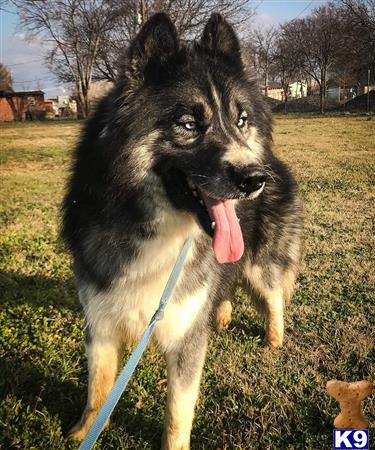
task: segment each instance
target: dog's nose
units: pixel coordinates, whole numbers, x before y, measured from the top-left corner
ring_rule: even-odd
[[[237,185],[240,190],[248,195],[260,189],[264,184],[267,178],[265,172],[257,168],[249,167],[251,168],[246,168],[237,173]]]

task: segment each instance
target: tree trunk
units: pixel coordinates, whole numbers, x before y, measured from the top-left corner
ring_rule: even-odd
[[[87,117],[87,111],[85,103],[85,99],[82,91],[79,91],[77,97],[77,117],[83,119]]]
[[[322,70],[321,73],[320,95],[320,111],[322,115],[324,112],[325,107],[326,87],[326,74],[325,70]]]
[[[81,82],[77,82],[76,84],[77,92],[77,114],[78,118],[84,119],[88,117],[89,113],[89,106],[88,91],[85,87]]]
[[[88,87],[84,86],[83,91],[83,101],[85,118],[87,118],[89,116],[90,110],[89,91]]]

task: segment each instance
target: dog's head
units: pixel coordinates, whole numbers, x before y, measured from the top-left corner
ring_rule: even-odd
[[[189,45],[180,43],[174,26],[166,14],[156,14],[145,24],[130,47],[123,66],[119,83],[123,83],[123,117],[133,142],[133,155],[129,155],[128,162],[133,161],[134,175],[141,177],[150,171],[161,177],[169,199],[175,208],[187,210],[196,215],[205,231],[214,237],[214,248],[217,259],[221,262],[237,261],[243,253],[243,238],[234,207],[237,199],[254,199],[261,195],[267,181],[265,166],[270,151],[271,125],[269,114],[254,80],[250,76],[243,62],[239,41],[232,27],[218,14],[213,14],[205,27],[201,39]]]

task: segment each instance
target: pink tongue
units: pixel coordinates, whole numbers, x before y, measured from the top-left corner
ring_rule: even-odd
[[[231,200],[218,200],[201,193],[211,218],[211,219],[215,221],[215,227],[213,243],[213,247],[216,258],[219,263],[229,263],[238,261],[242,257],[244,250],[244,244],[241,227],[240,227],[234,206],[234,202]]]

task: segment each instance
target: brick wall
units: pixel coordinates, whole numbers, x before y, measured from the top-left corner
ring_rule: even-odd
[[[44,103],[44,95],[29,95],[29,97],[27,93],[20,95],[9,95],[6,97],[0,97],[0,121],[5,121],[22,120],[22,121],[33,118],[37,118],[37,113],[45,110]]]

